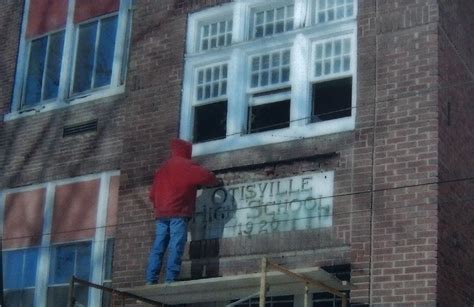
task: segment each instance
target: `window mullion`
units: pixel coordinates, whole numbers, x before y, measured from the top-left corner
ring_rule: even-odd
[[[248,78],[247,73],[247,65],[244,54],[241,49],[234,49],[232,53],[229,65],[228,88],[228,102],[227,125],[227,135],[234,137],[238,137],[246,130],[245,119],[247,115],[247,109],[248,105],[246,99],[246,87]]]
[[[26,96],[26,87],[28,74],[30,58],[31,58],[31,52],[32,40],[26,44],[27,51],[26,49],[26,54],[25,59],[26,57],[26,62],[24,68],[24,73],[22,77],[22,82],[21,80],[22,85],[21,92],[19,96],[19,100],[18,109],[20,109],[23,107],[25,98]]]
[[[46,79],[47,72],[49,59],[49,55],[51,42],[51,34],[48,34],[47,37],[46,51],[45,55],[44,64],[43,74],[41,80],[42,84],[41,88],[40,99],[39,103],[43,102],[44,98]]]
[[[303,27],[308,24],[308,18],[310,14],[309,5],[309,0],[295,0],[294,3],[294,27],[295,29],[299,29]]]
[[[65,30],[64,39],[63,55],[62,55],[60,76],[59,80],[58,97],[59,101],[63,101],[69,96],[70,88],[72,81],[74,70],[70,67],[76,64],[71,65],[71,61],[75,59],[75,52],[73,48],[76,35],[74,35],[74,16],[75,0],[68,1],[68,11]]]
[[[127,15],[129,15],[129,10],[131,7],[131,0],[120,0],[119,12],[118,16],[117,25],[115,46],[114,53],[114,60],[112,66],[111,87],[118,87],[121,83],[121,69],[125,69],[121,62],[125,59],[124,54],[128,52],[125,45],[126,41],[126,35],[128,35],[127,23],[128,18],[132,17]]]
[[[44,218],[42,239],[38,254],[38,261],[36,277],[35,302],[35,307],[46,307],[47,294],[49,275],[51,255],[50,252],[52,252],[51,246],[51,239],[52,221],[56,184],[49,183],[46,188],[46,195],[44,205]]]
[[[188,140],[192,140],[192,117],[193,103],[195,99],[193,91],[194,91],[195,75],[195,69],[192,64],[191,61],[187,61],[185,65],[184,71],[185,71],[184,75],[183,84],[184,89],[182,96],[182,101],[183,107],[181,108],[180,129],[180,136],[184,139]]]
[[[106,229],[107,209],[109,193],[110,177],[107,173],[102,173],[100,180],[100,188],[98,198],[98,203],[96,217],[96,230],[94,239],[92,244],[91,257],[91,282],[98,284],[102,284],[104,277],[105,250],[106,246],[105,239],[106,241]],[[90,295],[89,306],[101,306],[102,291],[95,289],[91,289]]]
[[[26,72],[29,55],[29,51],[28,44],[26,38],[26,33],[28,17],[28,14],[23,14],[23,18],[21,28],[21,37],[19,47],[17,65],[17,70],[16,70],[11,110],[13,112],[18,111],[21,107],[21,103],[23,95],[24,88],[26,83]],[[23,8],[24,12],[28,12],[30,5],[30,0],[26,0]]]
[[[290,78],[292,86],[291,93],[290,122],[290,127],[304,126],[308,123],[311,111],[309,83],[308,76],[308,69],[310,69],[309,60],[309,41],[300,33],[295,39],[291,54],[291,67]]]
[[[242,3],[236,3],[234,8],[233,15],[233,24],[232,43],[241,42],[245,40],[248,29],[249,24],[248,15],[248,7]]]
[[[104,20],[100,19],[97,22],[96,33],[94,47],[94,55],[92,71],[91,81],[89,89],[94,89],[96,74],[97,63],[99,48],[99,44],[101,36],[102,21]]]

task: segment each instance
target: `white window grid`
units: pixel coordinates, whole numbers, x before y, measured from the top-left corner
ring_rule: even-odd
[[[289,48],[252,56],[250,58],[249,68],[250,76],[250,83],[249,85],[250,89],[264,89],[289,84],[290,80],[290,66],[291,50]]]
[[[315,23],[318,24],[340,20],[352,17],[354,16],[354,0],[316,0],[314,17],[315,19]]]
[[[201,103],[212,102],[226,97],[227,91],[228,63],[220,63],[215,65],[210,65],[203,67],[198,68],[196,71],[196,91],[195,95],[196,102]]]
[[[255,10],[252,16],[252,29],[251,38],[257,38],[269,36],[290,31],[294,29],[294,4],[290,4],[286,5],[273,8],[261,10]]]
[[[126,43],[130,34],[131,19],[131,8],[133,0],[120,0],[120,4],[118,13],[117,34],[114,56],[111,85],[93,93],[86,93],[83,95],[70,95],[70,87],[73,76],[72,71],[75,40],[75,29],[73,9],[77,0],[68,1],[67,19],[65,29],[64,43],[59,86],[57,98],[49,100],[45,103],[41,103],[29,108],[23,109],[22,102],[28,63],[29,51],[29,43],[32,39],[26,38],[26,32],[28,17],[29,14],[23,14],[22,29],[21,38],[19,46],[18,57],[11,109],[10,113],[4,115],[4,120],[12,120],[21,117],[33,115],[39,112],[43,112],[66,107],[72,104],[81,103],[106,97],[118,94],[124,92],[123,76],[127,66],[122,62],[126,60],[128,52]],[[28,12],[31,0],[25,0],[24,11]],[[44,34],[48,35],[56,31]]]
[[[356,47],[357,25],[354,12],[353,17],[342,20],[329,27],[314,23],[314,14],[307,14],[315,10],[316,0],[273,1],[255,0],[236,0],[235,2],[203,10],[190,15],[188,25],[187,52],[186,56],[180,126],[180,138],[193,140],[193,107],[197,105],[225,100],[228,106],[227,119],[227,134],[225,138],[199,143],[193,145],[193,154],[197,156],[205,154],[215,153],[287,141],[294,138],[311,137],[352,130],[355,126],[355,110],[350,116],[322,122],[311,121],[311,83],[351,76],[353,84],[357,84],[356,67]],[[288,83],[265,87],[251,87],[251,57],[283,48],[291,48],[290,65],[290,79]],[[315,44],[345,37],[350,38],[350,70],[318,77],[314,77],[315,65]],[[271,130],[248,134],[248,108],[281,100],[291,100],[290,111],[290,126],[281,130]],[[255,12],[284,6],[294,3],[294,30],[269,37],[261,37],[261,43],[256,44],[252,36],[254,24],[253,20]],[[229,68],[226,97],[202,102],[196,99],[197,70],[205,65],[227,61]],[[215,49],[199,53],[200,24],[221,20],[223,15],[232,15],[233,21],[232,44],[215,52]],[[356,106],[356,86],[352,88],[352,106]],[[354,10],[357,9],[355,1]]]
[[[199,47],[200,51],[204,51],[217,48],[224,47],[231,45],[232,41],[232,37],[233,19],[227,19],[220,21],[211,23],[203,24],[200,30],[200,38]]]
[[[352,38],[345,36],[332,39],[314,42],[313,45],[313,53],[312,78],[315,80],[328,78],[332,76],[352,74],[352,58],[353,54],[352,49]]]

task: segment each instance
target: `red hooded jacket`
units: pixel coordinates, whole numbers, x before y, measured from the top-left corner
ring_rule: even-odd
[[[192,216],[195,206],[197,188],[201,185],[215,185],[217,182],[215,175],[210,171],[205,168],[198,165],[191,160],[192,144],[188,142],[178,139],[171,140],[171,158],[166,161],[155,173],[153,184],[150,190],[149,198],[154,205],[155,213],[155,218],[178,217],[188,217]]]

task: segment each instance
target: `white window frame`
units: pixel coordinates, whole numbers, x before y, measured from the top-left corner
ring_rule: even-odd
[[[38,254],[34,301],[36,307],[46,307],[47,297],[47,292],[49,285],[49,281],[50,267],[52,259],[52,249],[57,245],[82,242],[87,240],[71,241],[51,244],[51,236],[53,211],[56,187],[69,184],[100,179],[100,186],[96,217],[96,230],[94,238],[92,240],[90,282],[97,284],[101,284],[104,282],[106,245],[106,229],[107,211],[109,196],[109,188],[112,177],[121,175],[119,171],[111,171],[98,174],[88,175],[80,177],[71,178],[40,184],[0,191],[0,232],[3,236],[4,230],[4,219],[6,198],[8,194],[42,189],[46,189],[44,203],[42,236]],[[89,298],[88,307],[101,306],[102,295],[102,291],[95,289],[89,289]],[[7,251],[16,249],[4,249]]]
[[[21,37],[19,46],[18,57],[13,94],[10,113],[4,115],[5,121],[27,116],[33,115],[39,112],[46,112],[52,110],[66,107],[80,103],[120,94],[125,91],[125,86],[123,78],[123,70],[127,68],[122,62],[126,60],[128,53],[128,36],[130,35],[132,0],[120,0],[119,10],[111,15],[118,14],[117,29],[117,33],[115,45],[111,82],[109,86],[99,88],[89,91],[72,95],[70,89],[74,75],[71,67],[74,65],[78,24],[74,24],[74,7],[77,0],[69,0],[66,21],[62,61],[61,62],[60,80],[57,98],[43,101],[36,105],[29,108],[22,108],[22,102],[28,66],[28,60],[30,44],[33,39],[27,39],[26,34],[28,15],[27,13],[23,14]],[[24,12],[28,12],[31,0],[25,0]],[[39,37],[58,32],[58,29],[44,34]],[[95,20],[93,18],[86,21]],[[99,19],[104,16],[96,18]]]
[[[228,101],[227,136],[223,139],[194,144],[193,149],[194,156],[237,150],[265,144],[271,144],[293,140],[353,130],[355,126],[356,107],[357,63],[357,4],[354,0],[354,16],[347,18],[322,24],[313,24],[312,10],[317,0],[294,0],[294,30],[256,39],[252,39],[250,33],[252,12],[257,9],[270,7],[274,4],[263,0],[236,0],[235,2],[204,10],[189,15],[187,35],[180,128],[180,138],[193,141],[193,124],[192,103],[196,69],[206,63],[214,63],[225,58],[229,61],[228,70],[227,91]],[[290,125],[286,128],[247,134],[247,117],[248,107],[253,103],[263,103],[267,98],[251,99],[250,93],[256,90],[250,88],[249,60],[251,55],[263,53],[267,50],[276,50],[287,46],[291,46],[290,84],[291,88]],[[352,77],[352,105],[351,116],[319,122],[311,122],[312,103],[311,86],[315,81],[311,74],[311,66],[313,62],[313,44],[317,41],[347,36],[351,38],[351,72],[343,74]],[[233,16],[232,45],[205,51],[197,50],[197,43],[199,32],[199,24],[217,19],[224,14]],[[285,0],[273,2],[278,6],[289,1]],[[334,75],[334,79],[342,77]]]

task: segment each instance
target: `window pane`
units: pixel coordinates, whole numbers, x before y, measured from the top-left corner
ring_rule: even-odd
[[[68,306],[69,286],[49,286],[47,293],[47,306]],[[87,287],[80,285],[75,285],[74,290],[74,297],[77,303],[73,306],[87,306],[88,302],[88,291]]]
[[[24,263],[23,283],[23,287],[35,287],[36,272],[38,256],[38,250],[39,249],[35,248],[33,249],[29,249],[25,250]]]
[[[227,46],[231,44],[232,36],[232,19],[224,20],[208,24],[202,25],[200,33],[201,33],[200,42],[198,45],[200,46],[200,50],[203,51],[210,49]],[[211,31],[208,30],[211,29]]]
[[[250,88],[264,87],[270,85],[276,85],[283,84],[289,81],[290,69],[290,50],[281,50],[269,54],[265,54],[252,57],[250,69],[251,74],[250,83]]]
[[[46,36],[32,41],[30,47],[30,54],[28,67],[26,80],[25,95],[24,99],[23,104],[29,106],[35,105],[41,101],[41,94],[42,88],[46,54],[47,43],[48,37]]]
[[[23,272],[24,257],[22,249],[21,250],[13,251],[4,252],[4,267],[3,265],[4,273],[4,281],[6,289],[19,289],[23,287],[22,282],[22,274],[18,272]]]
[[[77,45],[74,80],[73,93],[77,93],[85,91],[91,88],[94,65],[95,48],[98,21],[79,26],[79,35]]]
[[[289,127],[290,105],[290,100],[287,100],[279,102],[269,103],[261,105],[249,107],[249,133],[259,132]]]
[[[353,8],[353,0],[319,0],[319,4],[320,5],[316,6],[315,13],[316,18],[315,19],[317,23],[321,23],[353,17],[354,13]]]
[[[293,5],[288,5],[286,6],[278,7],[267,10],[254,12],[253,23],[252,27],[253,31],[252,36],[253,38],[257,38],[265,36],[269,36],[274,34],[292,30],[293,28]]]
[[[64,31],[62,31],[57,33],[50,36],[49,43],[47,59],[47,64],[45,78],[45,82],[43,98],[45,100],[54,98],[58,96],[59,83],[63,51],[64,39]]]
[[[64,246],[56,246],[54,253],[53,251],[54,256],[52,260],[51,267],[50,280],[50,284],[54,284],[69,283],[70,279],[74,273],[75,259],[75,245],[66,245]]]
[[[341,79],[317,83],[313,84],[313,117],[312,119],[314,122],[346,117],[351,116],[352,86],[352,78]]]
[[[34,289],[22,289],[24,290],[5,291],[4,294],[4,306],[13,307],[35,306],[34,305]]]
[[[212,67],[206,67],[201,69],[197,71],[198,79],[198,84],[202,84],[205,86],[196,86],[196,99],[199,101],[206,100],[214,98],[221,96],[225,96],[227,89],[227,64],[222,64],[220,65],[216,65]]]
[[[85,243],[87,244],[83,244],[77,245],[76,264],[74,270],[74,274],[79,278],[88,280],[89,278],[90,273],[91,251],[91,244],[89,243]]]
[[[337,39],[323,43],[317,43],[314,47],[314,77],[328,76],[334,74],[345,72],[349,72],[351,68],[350,53],[351,55],[351,41],[347,38],[342,39]]]
[[[227,103],[227,101],[220,101],[222,102],[213,103],[195,107],[194,112],[194,142],[198,143],[218,139],[226,138]]]
[[[96,71],[94,83],[94,88],[109,85],[111,80],[113,62],[116,38],[117,24],[117,16],[113,16],[102,20],[101,22],[100,31],[99,43],[98,47],[96,63]]]
[[[111,280],[112,278],[112,267],[113,261],[114,243],[114,239],[108,239],[107,242],[106,248],[105,263],[105,267],[104,280]]]

